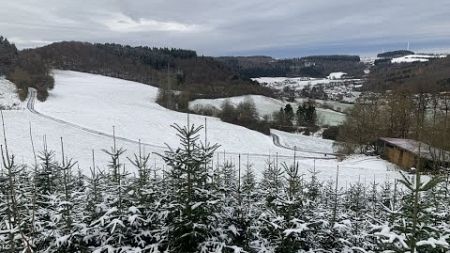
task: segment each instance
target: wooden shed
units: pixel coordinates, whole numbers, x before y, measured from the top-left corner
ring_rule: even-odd
[[[387,160],[405,169],[417,168],[420,166],[418,161],[421,161],[421,168],[428,170],[433,170],[437,168],[450,168],[450,152],[441,149],[435,148],[425,143],[411,139],[391,138],[380,138],[377,142],[377,149],[382,158]]]

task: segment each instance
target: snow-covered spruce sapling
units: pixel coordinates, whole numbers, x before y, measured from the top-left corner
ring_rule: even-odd
[[[295,252],[303,248],[304,248],[305,230],[308,230],[303,211],[303,203],[304,199],[302,178],[304,175],[299,173],[299,164],[297,163],[290,165],[283,163],[282,166],[285,176],[285,192],[284,197],[280,202],[280,213],[284,219],[281,236],[281,240],[277,248],[277,252]]]
[[[143,187],[148,184],[151,176],[150,159],[151,154],[144,154],[142,150],[142,145],[139,139],[138,150],[138,154],[134,154],[133,158],[127,157],[128,161],[137,169],[138,175],[138,179],[139,187]]]
[[[268,207],[273,208],[276,212],[276,207],[280,198],[280,194],[284,193],[283,192],[284,186],[284,172],[283,168],[279,166],[269,159],[266,162],[266,166],[263,172],[263,177],[259,185],[259,189],[261,189],[265,196],[266,204]]]
[[[197,252],[203,243],[211,236],[212,232],[208,225],[213,222],[214,202],[211,199],[210,190],[204,187],[208,185],[208,173],[204,170],[204,165],[210,162],[218,145],[201,144],[199,140],[199,133],[203,128],[190,125],[183,127],[176,124],[171,126],[177,131],[177,135],[180,139],[180,147],[174,149],[168,146],[168,150],[161,156],[166,163],[170,168],[167,174],[167,180],[170,185],[170,194],[169,215],[167,219],[169,228],[168,243],[169,250],[173,252]]]
[[[431,190],[437,186],[442,180],[440,177],[433,177],[427,182],[422,182],[420,172],[421,171],[417,170],[413,180],[408,179],[402,172],[402,179],[399,180],[402,185],[406,187],[408,192],[404,197],[402,201],[403,210],[402,214],[405,221],[402,227],[400,227],[400,231],[406,234],[406,240],[409,249],[413,252],[425,250],[430,253],[433,247],[423,242],[432,238],[436,240],[441,239],[441,231],[436,231],[431,223],[430,217],[426,210],[430,207],[429,202],[424,199],[422,195],[426,192]]]

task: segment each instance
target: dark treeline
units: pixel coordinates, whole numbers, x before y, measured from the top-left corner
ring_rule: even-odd
[[[413,54],[415,53],[413,51],[405,50],[394,50],[396,51],[391,51],[380,53],[376,56],[379,58],[391,58],[400,57]]]
[[[238,57],[218,57],[217,59],[223,62],[228,66],[242,75],[249,78],[267,76],[296,76],[319,77],[326,77],[332,72],[337,72],[342,71],[347,73],[351,76],[358,77],[363,77],[365,65],[361,62],[359,56],[345,55],[324,55],[322,56],[311,56],[299,58],[285,59],[276,59],[264,56]]]
[[[18,51],[14,44],[10,43],[6,38],[0,37],[0,75],[5,75],[7,79],[8,79],[16,85],[20,100],[24,100],[27,96],[29,87],[34,87],[37,91],[37,98],[41,101],[45,101],[48,96],[48,91],[54,87],[54,81],[52,76],[50,75],[48,66],[39,55],[31,51]]]
[[[340,62],[341,61],[345,61],[356,62],[356,63],[360,62],[360,57],[356,55],[315,55],[311,56],[308,56],[300,58],[304,60],[315,61],[336,61]]]
[[[44,148],[38,155],[34,166],[18,164],[5,143],[1,150],[3,166],[0,175],[0,252],[95,252],[99,253],[148,252],[188,253],[193,252],[246,252],[250,253],[269,252],[274,253],[297,252],[418,252],[444,253],[450,249],[450,206],[449,177],[444,175],[423,181],[418,169],[416,175],[406,176],[394,182],[364,184],[356,181],[343,187],[339,185],[339,169],[335,179],[324,182],[319,179],[320,173],[313,168],[306,174],[302,174],[299,162],[279,163],[275,156],[260,168],[248,163],[213,162],[214,153],[219,146],[201,143],[199,135],[201,128],[175,126],[180,140],[179,148],[169,148],[161,156],[167,166],[160,168],[151,166],[150,155],[141,151],[129,159],[135,172],[134,176],[124,168],[124,149],[114,146],[105,152],[110,158],[109,164],[95,164],[95,158],[88,176],[75,169],[76,161],[66,158],[62,144],[62,160],[57,160],[53,151]],[[256,170],[263,171],[260,180],[256,175]]]

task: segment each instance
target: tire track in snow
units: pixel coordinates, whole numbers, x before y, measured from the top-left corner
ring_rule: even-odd
[[[305,149],[300,148],[295,146],[294,148],[288,146],[282,145],[280,141],[280,137],[277,134],[271,133],[270,134],[272,137],[274,145],[278,147],[295,151],[304,152],[315,154],[319,154],[327,156],[328,155],[333,156],[332,160],[333,158],[334,160],[335,156],[340,156],[343,154],[335,153],[329,153],[325,152],[313,151]]]

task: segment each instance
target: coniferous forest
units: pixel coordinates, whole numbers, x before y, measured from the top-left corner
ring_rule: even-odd
[[[419,167],[414,175],[403,175],[403,179],[391,183],[377,184],[357,183],[343,187],[339,182],[339,172],[334,180],[326,182],[318,180],[318,174],[313,168],[308,175],[299,173],[299,166],[297,162],[277,164],[275,160],[267,160],[265,168],[257,168],[245,162],[240,166],[229,161],[215,162],[212,158],[219,145],[200,142],[199,134],[202,127],[173,125],[180,139],[178,147],[169,147],[160,156],[168,166],[158,168],[150,165],[150,155],[140,151],[132,157],[124,157],[124,151],[114,138],[112,147],[104,150],[103,154],[93,154],[92,167],[83,169],[91,175],[82,174],[75,161],[65,156],[63,138],[60,151],[49,150],[46,145],[36,150],[34,166],[17,163],[16,155],[9,152],[6,137],[1,146],[2,169],[0,175],[0,252],[408,252],[447,252],[449,248],[450,230],[448,175],[437,175],[431,179],[421,176]],[[108,164],[96,164],[95,157],[101,155],[110,157]],[[123,163],[127,158],[135,168],[126,168]],[[261,179],[255,175],[258,170],[263,171]]]

